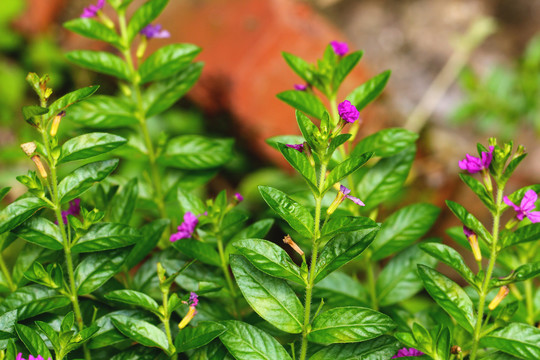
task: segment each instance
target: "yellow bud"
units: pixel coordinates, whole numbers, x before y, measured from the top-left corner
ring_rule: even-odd
[[[197,312],[195,306],[190,306],[189,309],[188,313],[186,315],[181,321],[178,326],[179,326],[179,329],[182,329],[187,326],[192,319],[193,319]]]
[[[481,250],[480,250],[476,234],[473,234],[468,237],[468,238],[474,257],[477,262],[478,262],[482,261],[482,257]]]
[[[31,158],[34,162],[40,174],[43,178],[47,178],[48,175],[43,164],[40,159],[39,155],[36,155]]]
[[[54,118],[51,126],[50,133],[51,136],[56,136],[59,126],[61,120],[65,115],[65,111],[61,111],[63,112],[58,113]]]
[[[290,246],[291,246],[291,248],[300,255],[303,256],[304,254],[304,253],[300,247],[294,242],[290,236],[291,235],[286,235],[283,240],[284,243]]]
[[[496,296],[490,303],[488,306],[489,310],[493,311],[508,294],[509,292],[509,288],[506,286],[504,286],[500,288],[499,291]]]

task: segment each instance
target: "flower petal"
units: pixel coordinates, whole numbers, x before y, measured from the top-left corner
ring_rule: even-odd
[[[533,212],[528,212],[526,215],[532,223],[539,223],[540,221],[540,211],[535,211]]]
[[[350,195],[346,195],[344,196],[348,198],[348,199],[352,201],[356,204],[360,206],[365,206],[365,204],[359,199]]]
[[[511,201],[509,199],[507,196],[504,196],[503,201],[504,201],[506,205],[513,207],[516,212],[521,210],[521,208],[516,205]]]
[[[520,206],[523,211],[526,212],[530,211],[535,209],[535,201],[536,203],[538,197],[535,191],[531,189],[525,193],[525,194],[521,202]]]

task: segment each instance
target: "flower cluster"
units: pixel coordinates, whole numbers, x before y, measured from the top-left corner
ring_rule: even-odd
[[[512,207],[516,212],[516,216],[518,220],[522,220],[526,217],[533,223],[540,222],[540,211],[534,211],[536,202],[538,197],[537,193],[531,189],[526,192],[519,206],[510,201],[506,195],[503,200],[507,205]]]
[[[481,157],[476,157],[466,154],[465,159],[459,161],[459,167],[463,170],[465,170],[472,174],[482,171],[484,171],[488,169],[492,161],[493,155],[494,146],[489,146],[489,152],[481,152]]]
[[[357,120],[359,119],[360,114],[356,107],[348,100],[345,100],[338,105],[338,112],[340,117],[345,121],[349,123],[353,123]]]
[[[177,227],[178,232],[171,235],[169,241],[174,242],[181,239],[187,238],[191,238],[196,227],[198,223],[198,217],[194,215],[194,214],[190,212],[186,212],[184,216],[184,220],[182,224]]]
[[[84,8],[83,13],[79,16],[82,18],[91,18],[96,16],[100,10],[104,7],[105,3],[105,0],[98,0],[96,5],[89,5],[88,7]]]
[[[40,355],[39,355],[36,357],[32,356],[34,355],[29,355],[29,356],[28,360],[46,360]],[[22,353],[19,353],[16,358],[15,360],[26,360],[26,359],[22,357]],[[50,356],[47,360],[51,360]]]
[[[162,25],[158,24],[153,25],[149,24],[140,31],[140,34],[144,36],[148,39],[157,38],[161,39],[170,37],[170,33],[166,30],[162,30]]]
[[[404,357],[408,357],[421,356],[425,354],[414,348],[402,348],[404,349],[400,349],[396,355],[391,358],[392,359]]]

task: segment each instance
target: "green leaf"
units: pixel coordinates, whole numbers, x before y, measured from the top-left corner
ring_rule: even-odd
[[[526,152],[525,154],[520,155],[515,158],[512,159],[504,171],[504,172],[499,181],[500,181],[501,184],[506,184],[506,183],[517,167],[521,162],[527,156]]]
[[[163,165],[186,170],[198,170],[215,168],[223,165],[229,162],[232,158],[234,141],[233,139],[215,139],[197,135],[186,135],[173,138],[168,143],[164,151],[157,159],[158,163]]]
[[[149,56],[142,64],[138,70],[141,78],[140,83],[143,84],[152,81],[165,79],[177,73],[191,62],[200,52],[201,48],[192,44],[171,44],[160,48]]]
[[[534,327],[526,324],[518,323],[511,323],[507,326],[485,335],[481,339],[482,346],[495,348],[506,353],[517,357],[521,359],[536,359],[540,358],[540,329]]]
[[[469,175],[463,174],[458,174],[462,180],[479,198],[486,206],[491,212],[495,211],[495,207],[493,203],[492,196],[486,189],[483,183],[479,181],[473,177]]]
[[[390,76],[391,71],[386,71],[372,78],[363,84],[356,88],[353,92],[348,95],[346,99],[350,101],[359,111],[381,94]]]
[[[190,257],[198,260],[206,264],[217,266],[221,266],[221,259],[218,253],[215,248],[215,244],[212,244],[193,239],[181,239],[183,240],[176,241],[172,243],[173,247],[184,254]]]
[[[430,267],[420,264],[418,267],[419,274],[427,291],[436,302],[441,307],[449,314],[454,317],[459,325],[472,334],[476,323],[476,319],[474,315],[474,310],[472,301],[463,289],[459,285]]]
[[[285,280],[269,276],[255,268],[250,262],[243,257],[238,255],[231,255],[230,260],[231,266],[237,283],[245,298],[252,308],[264,319],[279,329],[289,333],[298,333],[302,332],[304,310],[301,302]]]
[[[277,94],[278,98],[296,109],[303,112],[307,115],[318,119],[322,118],[324,112],[327,111],[323,103],[314,95],[308,92],[304,91],[288,90]]]
[[[436,259],[446,264],[456,270],[461,276],[464,279],[471,285],[475,286],[475,275],[465,263],[463,259],[459,253],[455,250],[447,245],[435,243],[420,243],[420,248],[425,252],[432,256]]]
[[[91,18],[77,18],[64,23],[64,27],[78,34],[89,38],[98,40],[106,42],[114,46],[119,47],[120,45],[120,39],[118,35],[111,29],[99,21]]]
[[[130,76],[127,69],[127,64],[119,57],[109,52],[85,50],[77,50],[66,53],[65,55],[68,60],[84,68],[92,70],[101,73],[114,76],[122,80],[129,80]]]
[[[159,306],[156,301],[149,296],[144,293],[132,290],[125,289],[127,290],[116,290],[108,293],[104,296],[106,299],[130,305],[138,306],[157,314],[159,311]]]
[[[130,44],[134,38],[142,29],[153,21],[161,13],[168,3],[168,0],[149,0],[137,9],[130,20],[127,28],[128,44],[124,44],[126,45]]]
[[[347,159],[336,166],[329,174],[326,179],[326,186],[323,192],[326,192],[342,179],[349,175],[353,173],[366,163],[373,155],[373,153],[365,153],[358,156],[352,156]]]
[[[334,308],[320,314],[314,319],[311,326],[311,330],[308,335],[308,340],[314,342],[324,344],[359,342],[371,339],[379,336],[394,328],[395,324],[390,317],[374,310],[360,307],[350,306]]]
[[[128,250],[122,249],[106,252],[102,252],[90,254],[85,257],[76,268],[74,273],[77,290],[78,295],[85,295],[94,291],[100,287],[115,275],[121,271],[124,262],[129,252]]]
[[[387,157],[395,155],[411,145],[418,139],[418,134],[408,130],[400,128],[390,128],[388,129],[384,129],[377,132],[362,139],[355,147],[351,153],[351,156],[356,156],[368,152],[374,152],[377,157]]]
[[[282,56],[283,56],[286,62],[294,72],[304,80],[308,84],[312,82],[313,78],[313,73],[312,68],[313,66],[301,58],[292,54],[286,52],[282,52]]]
[[[66,110],[70,106],[87,98],[93,94],[98,90],[99,86],[88,86],[69,93],[63,96],[54,102],[49,106],[49,111],[48,116],[50,117],[55,116],[59,113]]]
[[[27,241],[52,250],[62,250],[63,248],[62,236],[59,227],[43,217],[36,216],[28,220],[21,226],[14,231],[21,238]]]
[[[103,129],[106,128],[115,128],[134,125],[140,123],[136,117],[134,107],[126,99],[109,96],[98,95],[76,104],[71,107],[69,113],[70,119],[75,122],[85,126]]]
[[[353,232],[339,234],[329,241],[322,250],[316,264],[315,273],[315,278],[314,283],[316,283],[331,273],[358,256],[372,243],[379,229],[377,224],[373,221],[373,227]]]
[[[233,243],[233,245],[246,259],[250,261],[253,266],[269,275],[290,280],[302,285],[306,284],[301,275],[300,268],[295,264],[284,250],[275,244],[265,240],[257,239],[245,239]]]
[[[417,264],[422,264],[432,266],[436,266],[436,261],[427,254],[422,253],[416,244],[409,247],[395,256],[388,262],[379,275],[376,282],[376,293],[380,306],[389,306],[410,298],[424,288],[420,279],[417,272]]]
[[[318,193],[317,183],[315,171],[309,162],[304,154],[294,149],[290,148],[283,144],[278,144],[279,150],[290,164],[295,169],[302,175],[312,190]]]
[[[202,200],[190,192],[183,189],[179,187],[177,189],[177,197],[181,208],[184,213],[189,212],[193,213],[194,215],[198,215],[202,214],[207,210]]]
[[[98,182],[104,179],[115,170],[118,164],[118,159],[112,159],[110,160],[101,161],[83,165],[75,170],[62,179],[58,186],[58,196],[62,203],[66,203],[78,197],[92,186],[96,182]]]
[[[166,110],[176,103],[183,95],[189,91],[199,78],[203,67],[202,63],[195,63],[188,66],[182,71],[173,77],[168,79],[153,83],[145,92],[143,95],[143,104],[147,117],[149,117],[160,113]]]
[[[190,358],[190,360],[234,360],[235,358],[228,352],[226,348],[221,341],[215,340],[205,346],[199,348],[193,352],[193,354]]]
[[[363,51],[355,51],[341,58],[336,67],[334,71],[334,75],[332,81],[332,86],[335,92],[339,88],[341,84],[349,73],[353,70],[363,56]]]
[[[44,201],[35,197],[28,197],[19,199],[10,204],[0,212],[0,234],[13,229],[18,226],[34,214],[38,210],[46,205]]]
[[[239,240],[247,239],[252,238],[261,238],[265,237],[270,230],[274,223],[274,219],[265,219],[258,221],[243,229],[234,235],[230,242],[233,242]]]
[[[303,137],[312,149],[316,149],[319,147],[316,139],[320,136],[320,132],[316,125],[305,115],[300,111],[296,110],[295,113],[296,120]],[[296,144],[288,142],[284,144]],[[303,144],[303,141],[298,142]]]
[[[17,310],[11,310],[13,311],[6,312],[1,315],[0,316],[0,349],[3,349],[2,343],[6,344],[1,340],[6,340],[10,338],[16,337],[15,332],[15,327],[17,323]]]
[[[504,242],[503,248],[527,242],[536,241],[540,239],[540,223],[534,223],[520,227],[516,230],[508,235]]]
[[[49,109],[35,105],[31,105],[29,106],[23,106],[22,108],[22,112],[24,120],[28,122],[30,124],[35,126],[37,122],[33,119],[34,117],[46,114],[48,113]]]
[[[110,202],[109,209],[109,220],[114,223],[129,224],[133,214],[138,196],[138,178],[133,178],[125,184],[121,189],[121,191],[117,192]]]
[[[297,135],[279,135],[281,136],[276,136],[265,139],[266,143],[277,150],[279,150],[279,144],[300,144],[304,143],[305,140],[303,136]],[[301,112],[302,116],[305,116]]]
[[[345,344],[336,344],[325,347],[309,358],[311,360],[326,360],[330,359],[335,360],[378,360],[389,359],[398,352],[401,346],[399,342],[391,336],[383,335],[375,339],[359,343]]]
[[[16,330],[19,337],[31,354],[39,354],[45,359],[51,358],[51,355],[45,343],[37,332],[31,328],[27,326],[20,324],[16,324]]]
[[[461,205],[447,199],[446,203],[449,208],[464,225],[469,228],[473,230],[479,237],[483,238],[486,242],[491,243],[492,239],[491,235],[485,228],[479,220],[471,214]]]
[[[136,319],[123,315],[115,315],[111,317],[111,319],[114,325],[121,333],[144,346],[160,348],[168,352],[169,350],[167,338],[164,332],[154,325],[145,321]]]
[[[377,206],[382,202],[390,198],[401,189],[407,177],[413,162],[416,151],[415,146],[410,146],[393,156],[383,159],[373,166],[361,180],[357,186],[359,197],[366,205],[366,210],[372,209]]]
[[[440,212],[439,208],[430,204],[420,203],[407,206],[397,211],[385,220],[372,246],[373,256],[373,260],[379,260],[384,258],[407,247],[420,238],[430,229],[435,222]]]
[[[4,199],[4,198],[8,193],[11,189],[11,187],[5,187],[0,189],[0,201]]]
[[[18,322],[46,312],[66,306],[70,305],[70,300],[66,297],[53,290],[40,285],[30,285],[18,289],[14,292],[8,295],[0,305],[0,313],[4,314],[5,313],[12,310],[17,310]]]
[[[288,222],[291,227],[303,236],[311,239],[314,226],[314,221],[310,212],[300,204],[292,199],[284,193],[271,187],[265,186],[258,186],[259,190],[263,198],[268,205],[285,220]]]
[[[254,326],[238,321],[226,321],[222,323],[228,330],[220,336],[222,342],[236,359],[248,360],[292,360],[290,356],[284,348],[272,337],[265,332]]]
[[[520,266],[516,269],[514,274],[517,281],[524,281],[535,277],[539,275],[540,273],[540,262],[535,262],[533,263],[525,264]]]
[[[91,226],[87,232],[81,237],[75,243],[72,247],[72,251],[80,253],[87,252],[101,251],[125,247],[136,243],[140,238],[140,232],[124,224],[108,223],[98,223]]]
[[[125,267],[128,269],[132,268],[143,260],[156,246],[163,233],[170,223],[170,220],[166,219],[159,219],[145,225],[139,229],[141,236],[140,240],[138,240],[132,249],[125,263]]]
[[[199,324],[195,327],[186,327],[179,332],[174,343],[177,351],[179,354],[188,350],[198,348],[207,344],[217,337],[223,334],[228,329],[224,326],[216,322],[206,321],[197,323]]]
[[[62,146],[61,154],[58,160],[58,163],[63,163],[76,160],[87,159],[113,150],[120,146],[125,144],[127,140],[119,136],[106,133],[89,133],[72,138],[65,142]]]
[[[371,228],[376,224],[370,219],[366,217],[344,216],[337,216],[333,215],[330,219],[323,227],[321,231],[322,237],[331,237],[337,235],[335,234],[350,232]]]

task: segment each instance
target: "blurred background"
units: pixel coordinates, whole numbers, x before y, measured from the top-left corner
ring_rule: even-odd
[[[425,200],[444,209],[434,235],[442,235],[445,229],[458,223],[444,206],[445,198],[460,202],[483,221],[489,219],[479,202],[459,180],[457,162],[468,153],[476,153],[476,141],[485,144],[490,136],[524,145],[529,155],[509,185],[509,191],[540,181],[540,39],[535,36],[539,33],[540,1],[524,0],[203,0],[172,0],[158,20],[172,34],[170,39],[152,41],[153,50],[169,42],[191,42],[204,48],[199,58],[206,63],[201,79],[194,89],[159,121],[150,124],[155,133],[195,134],[206,133],[236,138],[238,157],[210,183],[210,195],[224,188],[239,189],[247,196],[246,206],[255,212],[264,210],[255,185],[262,184],[291,189],[303,187],[300,179],[292,179],[288,168],[277,152],[265,143],[266,138],[277,135],[297,134],[294,111],[275,97],[277,93],[291,88],[301,80],[286,66],[281,56],[283,50],[313,62],[320,56],[331,40],[347,41],[352,49],[365,50],[360,67],[344,83],[343,97],[362,82],[387,69],[393,70],[385,93],[363,112],[361,137],[386,127],[405,127],[420,133],[419,150],[408,184],[408,191],[397,201],[401,204]],[[20,108],[36,101],[24,79],[28,71],[50,74],[52,88],[59,94],[92,84],[100,84],[100,94],[114,93],[117,89],[112,79],[73,66],[62,56],[65,51],[75,49],[109,50],[102,44],[88,41],[61,28],[63,22],[80,15],[89,0],[0,0],[0,186],[14,186],[6,201],[11,203],[23,190],[14,178],[31,167],[19,147],[20,143],[32,140],[32,132],[22,119]],[[62,131],[73,133],[84,131],[65,121]]]

